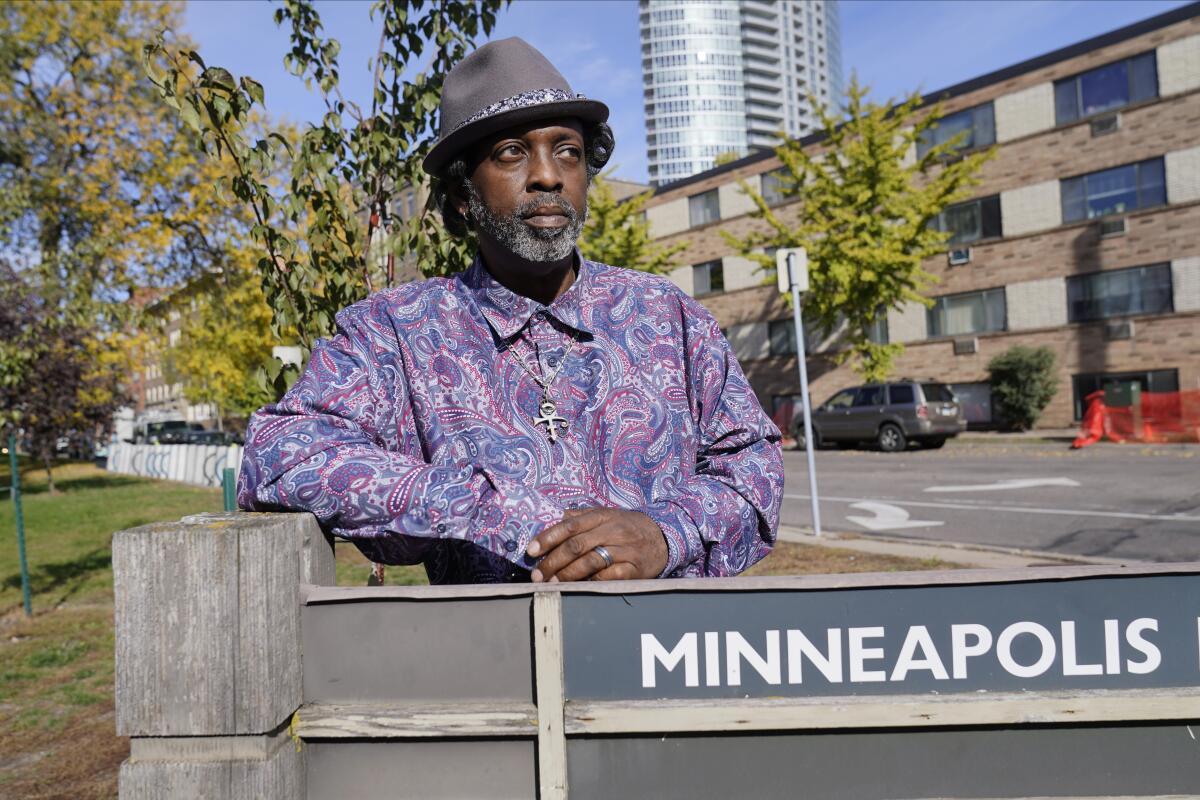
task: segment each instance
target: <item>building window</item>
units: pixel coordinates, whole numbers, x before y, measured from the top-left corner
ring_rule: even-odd
[[[1005,291],[1001,288],[940,297],[936,298],[934,306],[927,310],[928,336],[933,337],[980,333],[1006,330],[1006,302]]]
[[[1163,393],[1178,392],[1178,369],[1162,369],[1139,372],[1079,374],[1073,377],[1073,388],[1075,419],[1082,419],[1087,403],[1087,397],[1095,392],[1119,383],[1135,383],[1139,385],[1142,392]]]
[[[1158,89],[1155,51],[1151,51],[1138,56],[1106,65],[1055,83],[1056,122],[1061,125],[1099,113],[1157,97]]]
[[[1070,322],[1082,322],[1131,315],[1171,313],[1173,308],[1172,277],[1169,263],[1101,272],[1067,278],[1068,315]]]
[[[867,327],[866,334],[868,341],[877,344],[889,344],[889,332],[886,311],[881,310],[876,313],[875,319]]]
[[[962,135],[962,139],[954,146],[957,151],[987,146],[995,143],[995,129],[993,105],[989,102],[968,109],[947,115],[938,120],[936,126],[923,132],[917,144],[917,153],[919,158],[923,158],[931,149]]]
[[[769,322],[768,330],[769,342],[769,351],[772,356],[784,356],[795,355],[797,351],[794,320],[789,318]],[[823,340],[822,334],[814,327],[805,327],[805,347],[807,353],[812,353],[820,346]]]
[[[689,197],[689,213],[690,225],[694,227],[717,221],[720,217],[718,191],[715,189]]]
[[[693,292],[696,297],[724,291],[723,274],[723,262],[719,259],[693,266]]]
[[[769,326],[769,351],[772,356],[783,356],[796,354],[797,350],[794,332],[795,330],[794,321],[789,319],[770,321]]]
[[[1063,222],[1067,223],[1161,205],[1167,202],[1163,158],[1157,158],[1061,180]]]
[[[790,199],[785,193],[785,188],[794,184],[789,170],[785,167],[781,167],[762,174],[762,195],[767,204],[773,206],[785,202]]]
[[[932,226],[937,230],[952,233],[946,244],[953,245],[963,244],[983,239],[1002,237],[1002,227],[999,194],[954,205],[948,207],[933,220]]]

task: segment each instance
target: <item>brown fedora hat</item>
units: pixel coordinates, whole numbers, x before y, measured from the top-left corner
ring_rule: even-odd
[[[536,120],[574,116],[588,122],[605,122],[610,112],[606,105],[573,92],[567,81],[544,55],[520,38],[514,37],[485,44],[453,67],[445,78],[440,107],[439,139],[423,162],[424,171],[435,176],[466,146],[508,127]]]

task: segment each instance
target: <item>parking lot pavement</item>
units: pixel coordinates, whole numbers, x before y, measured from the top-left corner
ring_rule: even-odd
[[[919,541],[964,543],[1022,551],[1119,560],[1200,561],[1200,447],[1189,445],[1098,445],[1073,452],[1064,442],[1017,441],[962,442],[936,451],[914,450],[894,455],[872,451],[818,451],[815,455],[823,527],[831,530]],[[804,451],[785,450],[786,485],[781,525],[799,528],[811,528],[807,471]]]

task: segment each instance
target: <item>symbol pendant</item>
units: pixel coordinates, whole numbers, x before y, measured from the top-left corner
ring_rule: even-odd
[[[540,408],[540,412],[541,416],[532,418],[535,425],[546,424],[549,438],[552,443],[556,442],[558,437],[558,432],[556,429],[556,423],[560,423],[564,432],[567,427],[567,423],[565,419],[557,414],[556,404],[548,397],[544,396]]]

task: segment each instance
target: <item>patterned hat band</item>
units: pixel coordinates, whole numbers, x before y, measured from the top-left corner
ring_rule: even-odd
[[[546,88],[522,92],[486,106],[458,124],[451,133],[485,118],[516,109],[557,102],[581,100],[587,100],[586,96],[580,93],[572,93],[554,88]]]

